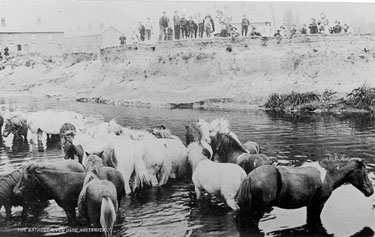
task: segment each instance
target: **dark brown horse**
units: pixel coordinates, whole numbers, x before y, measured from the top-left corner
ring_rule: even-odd
[[[6,217],[7,219],[11,218],[11,206],[23,206],[22,215],[24,217],[26,217],[28,211],[35,210],[39,211],[47,205],[47,201],[42,202],[41,200],[35,197],[36,192],[32,192],[33,195],[19,197],[14,194],[13,190],[17,183],[21,179],[23,172],[23,168],[19,168],[8,174],[0,177],[0,207],[4,206],[6,213]],[[37,191],[35,190],[29,190],[32,191]]]
[[[14,136],[14,140],[18,140],[22,139],[25,141],[27,141],[27,136],[28,128],[26,119],[25,119],[20,116],[17,115],[5,120],[5,125],[3,133],[3,136],[6,137],[10,134],[12,133]]]
[[[373,186],[368,177],[364,161],[360,158],[342,159],[326,159],[319,162],[314,162],[309,165],[301,167],[278,167],[271,165],[261,166],[251,172],[242,182],[237,198],[238,203],[240,207],[240,213],[239,217],[251,220],[251,223],[257,226],[264,213],[269,211],[272,206],[288,209],[307,207],[307,224],[310,226],[321,226],[320,215],[325,203],[332,194],[333,190],[345,183],[350,183],[363,193],[367,197],[373,194]]]
[[[273,162],[266,155],[260,154],[250,154],[246,148],[240,143],[230,135],[226,133],[219,133],[215,135],[215,136],[211,138],[211,146],[213,150],[214,156],[219,162],[226,163],[236,163],[244,169],[247,174],[257,167],[264,165],[269,165]]]
[[[82,165],[75,161],[69,160],[63,160],[59,161],[38,163],[31,163],[26,166],[23,171],[22,177],[13,190],[17,196],[29,196],[28,190],[37,190],[41,197],[34,197],[37,198],[43,198],[47,200],[54,199],[59,206],[63,208],[67,215],[68,221],[71,224],[76,224],[75,208],[77,204],[79,194],[82,188],[85,173]]]
[[[64,142],[62,146],[63,148],[64,154],[64,158],[66,159],[70,159],[74,160],[76,156],[77,157],[80,164],[81,163],[82,165],[84,154],[84,150],[82,146],[80,145],[74,145],[71,140],[67,139],[64,139]]]

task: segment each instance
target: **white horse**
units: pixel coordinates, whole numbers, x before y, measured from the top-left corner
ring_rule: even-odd
[[[172,163],[172,170],[170,178],[181,178],[185,176],[188,169],[189,168],[187,151],[185,146],[179,137],[175,135],[173,135],[169,129],[163,125],[161,125],[154,128],[147,130],[149,132],[157,138],[160,143],[161,143],[167,148],[168,156]]]
[[[168,158],[171,161],[172,169],[170,176],[170,178],[182,178],[185,176],[189,166],[188,161],[188,156],[187,151],[185,146],[180,139],[166,139],[160,138],[156,140],[166,147]]]
[[[111,150],[111,152],[107,152],[115,157],[111,160],[116,160],[118,164],[117,169],[121,172],[124,177],[125,185],[125,191],[128,195],[131,191],[129,183],[131,181],[133,189],[141,188],[146,185],[150,185],[154,187],[163,185],[167,183],[169,177],[173,177],[172,161],[169,157],[168,150],[163,142],[156,138],[147,131],[123,128],[123,132],[121,136],[117,136],[116,139],[112,141],[114,145],[106,147]]]
[[[32,134],[37,135],[37,141],[41,141],[43,132],[47,134],[47,137],[50,137],[50,135],[59,135],[60,129],[64,123],[69,123],[73,124],[76,128],[82,127],[83,123],[83,116],[80,114],[75,112],[69,111],[58,112],[49,110],[47,111],[40,111],[31,113],[27,117],[28,128]]]
[[[200,199],[202,190],[206,190],[209,194],[219,194],[223,196],[228,206],[234,210],[238,210],[239,207],[235,200],[235,198],[239,190],[242,180],[246,178],[246,173],[241,167],[236,164],[226,163],[217,163],[210,160],[205,156],[203,154],[204,147],[202,146],[200,142],[192,142],[187,149],[189,162],[193,172],[192,178],[195,188],[196,196],[198,200]]]

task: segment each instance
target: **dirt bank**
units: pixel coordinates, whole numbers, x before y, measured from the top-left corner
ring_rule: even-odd
[[[2,92],[28,93],[56,98],[76,99],[82,101],[140,106],[205,107],[231,107],[254,108],[261,106],[273,92],[281,93],[314,91],[320,93],[327,89],[331,89],[342,95],[364,84],[375,87],[375,49],[373,36],[307,36],[289,40],[283,40],[280,45],[271,40],[268,46],[260,46],[260,39],[238,39],[234,41],[230,39],[195,40],[175,42],[165,42],[155,45],[142,45],[103,49],[99,55],[91,54],[70,54],[60,58],[37,55],[16,56],[7,62],[1,61],[0,65],[5,67],[0,73],[0,88]]]

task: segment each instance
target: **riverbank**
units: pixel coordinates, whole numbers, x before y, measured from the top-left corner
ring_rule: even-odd
[[[172,42],[165,42],[155,45],[138,45],[102,49],[100,54],[68,54],[63,57],[56,57],[36,55],[14,56],[6,62],[0,62],[0,67],[4,67],[0,72],[0,91],[4,93],[12,93],[27,94],[79,101],[141,107],[206,108],[237,108],[252,109],[262,107],[273,93],[286,94],[293,92],[312,92],[320,94],[327,90],[335,91],[337,97],[344,97],[355,88],[365,85],[375,88],[375,56],[374,37],[370,35],[364,36],[353,36],[349,35],[331,36],[314,35],[301,37],[290,40],[285,39],[278,45],[274,39],[269,40],[268,46],[261,46],[260,39],[243,38],[234,40],[226,39],[195,40]]]

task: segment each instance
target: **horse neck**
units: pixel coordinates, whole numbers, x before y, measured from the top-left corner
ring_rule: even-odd
[[[348,164],[341,164],[339,163],[335,165],[336,168],[331,167],[333,168],[328,169],[326,178],[325,182],[334,190],[342,185],[347,182],[347,177],[349,173],[352,169],[351,168]]]

